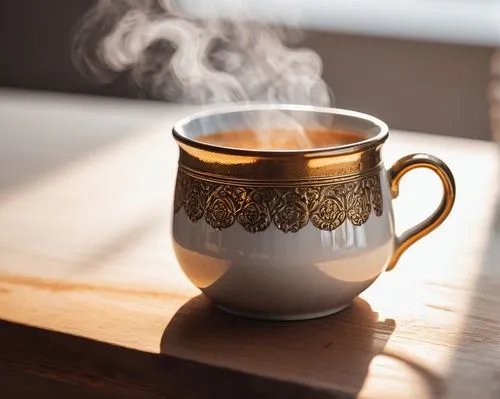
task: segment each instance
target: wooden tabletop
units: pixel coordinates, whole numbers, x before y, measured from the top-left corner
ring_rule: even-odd
[[[214,308],[182,274],[171,249],[170,224],[173,183],[176,171],[177,149],[169,133],[172,122],[194,109],[151,103],[12,92],[0,90],[0,323],[0,368],[6,372],[61,381],[107,394],[143,397],[202,398],[348,398],[500,398],[500,225],[497,202],[499,182],[497,147],[491,143],[395,131],[384,148],[387,165],[410,152],[427,152],[442,158],[454,172],[458,189],[456,205],[449,219],[440,228],[407,251],[394,271],[385,274],[346,311],[328,318],[294,323],[252,321],[224,314]],[[402,181],[400,196],[394,203],[398,231],[419,221],[435,207],[442,191],[435,177],[427,171],[414,171]]]

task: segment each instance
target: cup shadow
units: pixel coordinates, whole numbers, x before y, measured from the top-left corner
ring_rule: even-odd
[[[353,395],[360,391],[366,378],[372,359],[376,356],[383,353],[385,346],[396,326],[395,321],[390,319],[379,321],[378,314],[372,310],[369,304],[360,298],[356,298],[350,307],[335,315],[315,320],[292,322],[257,321],[227,314],[217,308],[205,297],[201,295],[187,302],[174,316],[163,333],[160,346],[161,353],[240,371],[244,373],[282,380],[328,390],[327,391]]]

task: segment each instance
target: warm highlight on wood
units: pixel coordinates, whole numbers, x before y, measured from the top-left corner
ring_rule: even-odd
[[[173,255],[170,237],[177,150],[169,131],[173,121],[193,110],[154,104],[74,99],[70,97],[16,96],[0,91],[0,320],[0,374],[13,376],[1,381],[8,398],[39,383],[41,392],[48,392],[56,381],[60,395],[87,397],[206,398],[464,398],[500,398],[500,259],[499,218],[496,205],[499,183],[497,149],[492,143],[395,132],[385,146],[386,165],[412,152],[429,152],[446,162],[455,175],[457,188],[456,205],[445,223],[406,251],[394,271],[386,273],[347,310],[325,319],[288,323],[251,321],[224,314],[209,304],[183,275]],[[433,211],[441,197],[441,186],[433,174],[418,170],[410,173],[402,180],[394,211],[398,230],[417,224]]]

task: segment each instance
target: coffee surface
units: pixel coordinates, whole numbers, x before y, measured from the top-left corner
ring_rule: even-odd
[[[228,147],[244,149],[279,150],[296,150],[316,148],[334,147],[359,142],[366,139],[367,135],[359,132],[351,131],[345,131],[321,128],[310,128],[300,132],[283,129],[274,129],[270,131],[262,132],[256,132],[252,130],[235,130],[218,132],[197,137],[196,140],[206,143]]]

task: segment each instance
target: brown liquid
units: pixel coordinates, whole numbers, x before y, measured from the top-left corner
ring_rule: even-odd
[[[197,137],[197,140],[206,143],[228,147],[247,149],[278,150],[298,150],[312,148],[317,148],[334,147],[359,142],[364,140],[368,137],[362,133],[351,131],[343,131],[331,130],[323,128],[312,128],[304,130],[304,135],[294,131],[283,129],[274,129],[260,135],[254,131],[250,130],[239,130],[218,132]]]

